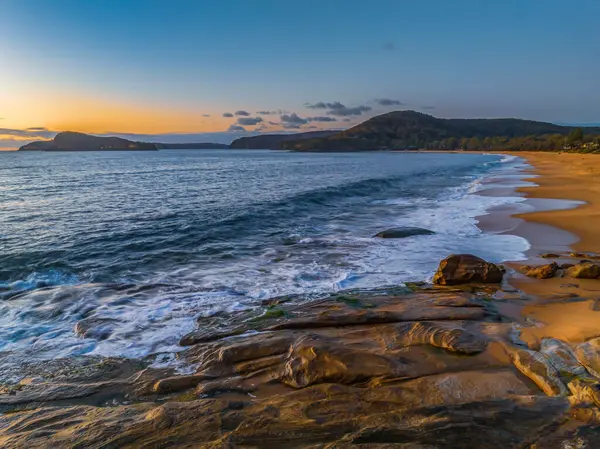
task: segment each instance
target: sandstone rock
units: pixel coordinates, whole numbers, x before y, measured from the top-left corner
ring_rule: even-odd
[[[431,323],[423,322],[421,323],[404,323],[395,326],[398,330],[396,341],[404,346],[408,346],[416,344],[428,344],[454,352],[465,354],[475,354],[484,351],[488,342],[487,338],[482,334],[478,334],[467,331],[459,327],[450,325],[441,325],[437,323]]]
[[[568,378],[578,378],[582,379],[587,377],[591,377],[583,365],[578,360],[573,350],[564,342],[558,339],[552,338],[543,338],[541,344],[540,353],[545,356],[554,367],[564,381],[571,380]]]
[[[291,349],[282,374],[281,381],[294,388],[303,388],[313,384],[328,382],[348,384],[380,376],[391,377],[401,377],[405,372],[402,360],[364,351],[358,351],[336,341],[321,336],[308,334],[298,339]]]
[[[516,349],[512,355],[513,363],[517,369],[532,380],[541,390],[549,396],[565,396],[567,392],[566,386],[561,380],[557,371],[543,355],[534,351],[523,349]]]
[[[600,338],[595,338],[583,343],[577,345],[575,349],[575,354],[577,358],[581,363],[591,374],[600,379]]]
[[[452,285],[468,283],[501,283],[503,276],[503,272],[498,266],[473,255],[463,254],[461,255],[451,255],[441,261],[438,269],[434,276],[433,281],[435,284],[446,285]]]
[[[569,382],[567,385],[573,396],[573,401],[582,404],[594,404],[600,407],[600,383],[593,379],[587,378],[585,379],[575,379]]]
[[[203,375],[190,375],[186,376],[175,376],[161,379],[154,383],[152,390],[154,393],[161,394],[165,394],[182,391],[196,387],[201,382],[207,380],[207,377]]]
[[[378,233],[373,237],[384,238],[404,238],[412,236],[425,235],[431,235],[435,234],[434,232],[426,229],[415,227],[398,227],[396,228],[392,228]]]
[[[571,268],[575,266],[575,264],[569,263],[565,263],[560,265],[560,269],[565,270],[569,270],[567,269]]]
[[[568,268],[567,274],[573,278],[586,279],[595,279],[600,277],[600,266],[592,263],[580,263],[582,264],[577,264],[569,269]]]
[[[560,267],[554,262],[553,263],[530,268],[526,273],[526,276],[541,279],[546,279],[554,277]]]
[[[108,318],[87,318],[76,323],[74,330],[77,335],[86,338],[92,338],[98,340],[105,340],[111,335],[118,322],[117,320]]]
[[[539,257],[543,258],[560,258],[561,256],[557,254],[551,253],[547,253],[539,255],[541,256]]]

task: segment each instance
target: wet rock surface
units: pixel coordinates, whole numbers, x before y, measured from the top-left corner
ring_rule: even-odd
[[[177,354],[178,364],[187,368],[184,374],[169,368],[152,368],[149,361],[83,357],[40,363],[11,362],[11,354],[1,354],[0,411],[0,447],[7,447],[57,447],[367,447],[378,446],[443,448],[550,447],[541,445],[567,441],[579,428],[582,435],[598,422],[600,343],[594,340],[574,346],[557,339],[544,339],[537,351],[526,347],[515,335],[515,323],[498,311],[498,305],[508,302],[491,287],[442,287],[416,284],[406,287],[341,293],[313,302],[273,301],[253,311],[216,314],[198,319],[198,330],[181,339],[186,348]],[[582,416],[577,428],[565,426],[574,412]]]
[[[553,263],[539,266],[535,267],[528,267],[526,273],[527,277],[532,277],[540,279],[548,279],[554,277],[559,269],[559,267],[554,261]]]
[[[415,227],[398,227],[396,228],[391,228],[384,231],[379,232],[373,237],[382,238],[386,238],[393,239],[404,238],[413,236],[426,235],[432,235],[436,233],[427,229]]]
[[[435,284],[446,285],[454,285],[470,283],[498,283],[502,282],[504,271],[498,266],[473,255],[465,254],[459,255],[451,255],[441,261],[437,271],[434,276],[433,281]]]

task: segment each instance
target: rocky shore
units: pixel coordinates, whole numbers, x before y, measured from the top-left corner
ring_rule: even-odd
[[[445,258],[434,278],[435,284],[412,284],[368,291],[347,291],[300,305],[292,298],[279,298],[264,303],[260,312],[222,313],[198,319],[198,329],[180,340],[187,349],[177,354],[181,364],[191,370],[187,373],[149,367],[149,362],[113,358],[81,357],[42,363],[11,360],[12,354],[3,354],[0,396],[0,443],[2,447],[58,447],[365,447],[376,445],[417,448],[508,447],[560,448],[579,440],[591,447],[600,446],[600,412],[600,336],[575,344],[548,336],[535,348],[520,340],[521,329],[535,324],[520,323],[502,312],[503,305],[528,302],[528,295],[512,287],[504,268],[467,254]],[[579,301],[584,299],[567,295],[560,301]]]
[[[345,291],[307,303],[291,296],[266,300],[254,310],[198,318],[197,329],[181,338],[182,351],[170,368],[157,368],[153,361],[85,356],[40,363],[25,360],[17,354],[0,353],[0,446],[4,448],[69,447],[87,448],[158,447],[280,447],[523,448],[600,448],[600,256],[600,241],[596,227],[599,208],[597,161],[578,155],[527,155],[542,177],[535,180],[539,187],[521,189],[529,196],[586,200],[586,206],[557,212],[541,211],[511,219],[524,222],[510,231],[533,242],[526,261],[499,266],[470,255],[450,256],[441,262],[432,284],[415,283],[372,290]],[[582,238],[573,247],[554,238],[539,239],[551,224]],[[73,331],[101,338],[110,323],[83,320]],[[409,231],[393,229],[380,236],[387,239]]]

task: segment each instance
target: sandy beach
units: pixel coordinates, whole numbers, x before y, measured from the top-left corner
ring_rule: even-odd
[[[600,234],[598,227],[600,220],[600,156],[591,154],[548,153],[529,152],[517,154],[532,166],[531,177],[524,178],[534,185],[517,188],[517,193],[524,195],[537,211],[515,214],[515,208],[499,209],[480,219],[480,227],[489,232],[506,232],[527,238],[532,247],[527,254],[528,260],[507,264],[516,271],[508,283],[528,295],[531,299],[522,303],[506,305],[507,313],[512,307],[511,316],[519,316],[525,325],[521,330],[521,339],[532,348],[538,348],[542,338],[553,337],[572,343],[578,343],[600,336],[600,316],[596,302],[600,295],[600,284],[597,280],[558,278],[540,280],[524,276],[521,265],[540,265],[555,261],[559,264],[579,262],[582,257],[570,257],[571,252],[592,255],[600,254]],[[554,206],[568,208],[556,210],[543,210],[553,200],[568,200],[568,202],[556,202]],[[540,258],[543,253],[554,253],[562,257],[551,259]],[[585,202],[580,204],[569,204],[570,201]]]
[[[572,245],[574,251],[600,253],[600,234],[598,227],[600,223],[600,156],[592,154],[549,153],[518,153],[523,157],[534,167],[534,173],[539,176],[533,180],[538,186],[518,189],[530,198],[547,198],[583,201],[587,203],[574,209],[530,213],[518,216],[530,222],[548,225],[571,232],[577,236],[579,241]]]

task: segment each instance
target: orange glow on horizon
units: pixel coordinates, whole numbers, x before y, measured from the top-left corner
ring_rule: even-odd
[[[42,127],[55,131],[76,131],[95,134],[115,133],[153,134],[218,132],[227,130],[234,120],[223,118],[221,113],[212,113],[210,117],[203,117],[207,110],[184,110],[166,106],[140,105],[103,98],[93,98],[80,95],[69,95],[39,91],[24,88],[7,90],[0,88],[0,96],[2,100],[0,107],[0,128],[23,129],[34,127]]]

